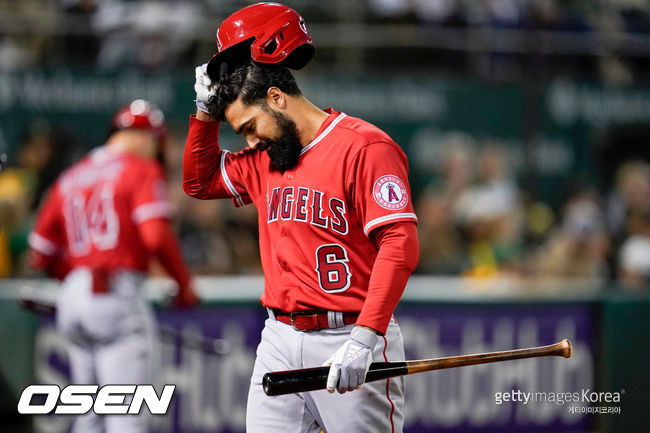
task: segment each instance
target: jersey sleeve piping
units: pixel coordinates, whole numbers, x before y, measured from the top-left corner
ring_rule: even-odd
[[[28,242],[29,246],[40,253],[44,255],[51,256],[55,254],[58,250],[58,246],[53,242],[35,232],[31,232],[28,238]]]
[[[134,222],[139,224],[145,221],[156,218],[169,218],[172,213],[172,208],[170,203],[165,201],[161,201],[157,202],[153,202],[141,205],[132,211],[132,218]]]
[[[229,178],[225,165],[225,159],[229,151],[223,150],[221,155],[220,166],[222,177],[231,195],[235,200],[238,207],[242,207],[245,204],[240,194],[239,194]]]
[[[364,228],[364,232],[367,236],[371,230],[390,221],[393,221],[398,219],[403,220],[412,220],[417,223],[417,216],[413,213],[398,213],[377,218],[368,222]]]

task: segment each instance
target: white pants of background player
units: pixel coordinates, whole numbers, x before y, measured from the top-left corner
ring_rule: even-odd
[[[151,308],[141,297],[140,290],[144,278],[142,274],[124,271],[114,274],[109,281],[109,293],[93,294],[91,273],[86,268],[79,268],[70,273],[63,282],[62,292],[57,305],[57,329],[67,338],[72,382],[80,384],[97,384],[101,386],[108,384],[144,384],[153,383],[156,366],[158,343],[154,318]],[[124,415],[98,416],[91,412],[75,419],[72,433],[143,433],[147,431],[147,410],[143,408],[140,415]]]
[[[382,433],[386,432],[401,433],[404,421],[402,409],[404,398],[404,377],[367,383],[359,390],[342,394],[329,394],[326,390],[269,397],[263,392],[262,377],[266,372],[320,366],[348,339],[353,325],[349,325],[342,328],[307,332],[298,331],[286,324],[269,317],[262,333],[248,395],[246,429],[247,433],[318,433],[321,429],[328,433]],[[373,352],[373,358],[375,362],[404,361],[403,339],[397,323],[392,319],[384,338],[379,338]]]

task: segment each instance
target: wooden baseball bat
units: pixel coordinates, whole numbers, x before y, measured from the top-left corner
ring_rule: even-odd
[[[365,381],[369,382],[427,371],[460,367],[465,366],[544,356],[562,356],[568,359],[572,353],[572,347],[569,340],[565,339],[560,342],[551,345],[504,351],[420,360],[397,362],[377,362],[370,365]],[[294,370],[271,372],[264,375],[262,384],[266,394],[271,396],[311,391],[325,389],[330,366],[325,366]]]

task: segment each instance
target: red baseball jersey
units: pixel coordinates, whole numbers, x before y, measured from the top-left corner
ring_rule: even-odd
[[[64,252],[71,267],[81,266],[100,267],[108,271],[120,268],[145,272],[149,265],[150,255],[140,237],[137,225],[152,218],[168,218],[172,207],[166,198],[164,175],[162,169],[158,163],[133,156],[113,153],[107,148],[103,147],[94,151],[62,174],[52,188],[40,211],[29,241],[30,246],[39,253],[49,256]]]
[[[416,221],[409,190],[407,158],[401,148],[384,132],[365,121],[328,109],[329,115],[310,144],[303,148],[297,166],[283,173],[270,170],[268,153],[255,149],[247,149],[234,153],[218,149],[218,122],[201,122],[191,117],[184,163],[184,188],[192,196],[203,199],[231,197],[236,206],[252,203],[258,208],[261,259],[265,277],[265,290],[261,300],[265,306],[290,312],[314,309],[359,312],[365,302],[371,271],[378,252],[368,236],[373,229],[399,221]]]

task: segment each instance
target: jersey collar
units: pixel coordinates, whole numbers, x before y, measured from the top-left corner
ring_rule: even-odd
[[[329,134],[334,128],[346,115],[345,113],[338,113],[328,107],[325,111],[331,114],[325,121],[321,127],[327,125],[322,131],[318,133],[314,139],[306,146],[301,150],[300,154],[301,156],[306,152],[317,144]],[[327,124],[329,120],[329,126]]]

